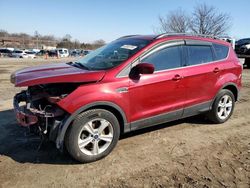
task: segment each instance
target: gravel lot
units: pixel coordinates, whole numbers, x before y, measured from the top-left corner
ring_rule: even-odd
[[[122,136],[117,146],[109,156],[102,160],[89,164],[80,164],[71,159],[68,155],[62,154],[56,150],[53,143],[44,143],[39,151],[37,149],[40,143],[37,138],[31,135],[27,135],[27,130],[18,126],[15,119],[12,108],[12,98],[16,92],[20,91],[20,88],[15,88],[9,83],[10,74],[17,69],[46,63],[62,61],[70,61],[73,59],[54,59],[44,60],[45,59],[26,60],[1,58],[0,63],[0,167],[0,187],[95,187],[243,187],[250,188],[250,69],[244,69],[243,76],[243,86],[240,99],[236,106],[235,111],[231,119],[227,122],[221,125],[214,125],[205,120],[201,117],[195,117],[164,124],[147,129],[138,131]]]

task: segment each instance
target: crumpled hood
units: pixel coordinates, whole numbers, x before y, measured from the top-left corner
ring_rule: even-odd
[[[99,81],[104,77],[105,73],[106,72],[102,70],[98,71],[91,71],[83,69],[78,68],[65,63],[54,63],[56,64],[51,64],[39,66],[32,67],[19,70],[11,74],[11,82],[16,86],[20,87],[25,86],[29,86],[41,84],[56,83],[70,83],[91,82],[95,82]]]

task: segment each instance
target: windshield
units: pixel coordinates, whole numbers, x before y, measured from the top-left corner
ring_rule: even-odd
[[[144,47],[151,42],[149,41],[151,40],[139,39],[132,39],[126,38],[128,39],[119,39],[108,44],[100,48],[99,48],[85,56],[85,57],[81,59],[76,63],[78,63],[90,70],[106,70],[114,67],[119,65]]]

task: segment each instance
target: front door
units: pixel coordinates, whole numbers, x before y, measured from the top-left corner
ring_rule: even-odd
[[[146,75],[141,75],[139,79],[135,80],[131,79],[129,89],[130,111],[130,122],[132,122],[131,127],[132,130],[139,128],[138,126],[144,127],[180,118],[182,114],[183,110],[183,103],[185,99],[186,92],[182,83],[182,64],[183,60],[182,51],[184,42],[180,42],[176,43],[170,44],[169,43],[158,47],[152,50],[142,57],[141,62],[153,64],[155,68],[155,73]]]

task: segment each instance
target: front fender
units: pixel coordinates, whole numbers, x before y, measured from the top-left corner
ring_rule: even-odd
[[[123,119],[124,124],[124,128],[123,132],[127,132],[130,131],[130,126],[128,122],[127,121],[126,115],[122,109],[117,105],[113,103],[105,101],[96,101],[98,102],[91,103],[81,107],[68,117],[65,118],[65,120],[63,120],[59,126],[58,132],[56,140],[56,146],[58,149],[62,149],[63,148],[64,138],[67,130],[70,125],[74,120],[76,116],[85,111],[88,109],[99,106],[104,106],[111,107],[117,110],[121,115]]]
[[[124,132],[128,132],[130,128],[128,122],[128,118],[129,106],[128,97],[129,97],[127,92],[117,92],[117,88],[121,86],[113,83],[111,88],[108,84],[101,84],[95,83],[97,84],[85,85],[81,86],[71,93],[68,96],[57,103],[57,104],[71,115],[62,121],[59,127],[58,135],[56,141],[57,148],[62,148],[65,134],[69,126],[73,121],[77,115],[86,110],[92,108],[96,107],[101,106],[109,107],[114,109],[120,113],[123,119],[124,125]]]

